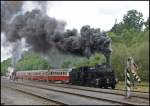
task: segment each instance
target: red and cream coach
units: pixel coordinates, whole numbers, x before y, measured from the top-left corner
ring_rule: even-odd
[[[17,71],[16,74],[16,78],[19,79],[36,80],[49,81],[55,81],[68,82],[70,78],[69,79],[69,74],[70,70],[68,69],[51,69],[49,70],[38,70],[24,71]]]

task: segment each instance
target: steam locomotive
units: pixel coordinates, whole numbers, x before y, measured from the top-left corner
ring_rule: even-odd
[[[70,84],[78,85],[87,86],[97,87],[102,88],[102,87],[106,88],[111,87],[113,89],[114,89],[117,82],[116,76],[110,65],[106,64],[101,64],[103,65],[98,65],[94,67],[90,68],[92,67],[82,67],[74,69],[73,68],[71,72],[70,70]]]

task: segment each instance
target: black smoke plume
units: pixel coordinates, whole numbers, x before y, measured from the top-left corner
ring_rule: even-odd
[[[7,28],[8,23],[9,23],[12,18],[13,17],[18,13],[22,11],[22,8],[25,2],[28,2],[26,1],[1,1],[1,30],[2,32],[6,30]],[[45,12],[46,12],[47,1],[34,1],[34,3],[38,3],[36,4],[40,6],[42,11]]]
[[[80,35],[76,29],[70,30],[66,30],[66,32],[64,32],[65,26],[66,23],[63,21],[59,21],[54,18],[48,16],[41,11],[42,10],[34,10],[30,11],[32,12],[27,12],[24,14],[17,15],[8,26],[6,33],[7,41],[13,43],[19,41],[24,38],[26,42],[30,47],[30,49],[36,52],[44,54],[48,54],[51,50],[53,48],[54,48],[63,53],[73,54],[82,56],[86,56],[88,58],[90,57],[92,53],[96,52],[100,52],[105,55],[108,65],[109,63],[111,51],[111,40],[105,33],[101,33],[99,29],[90,28],[90,26],[88,25],[83,26],[80,31]]]
[[[9,21],[12,17],[12,16],[18,12],[19,11],[21,11],[21,9],[23,2],[21,1],[1,1],[1,31],[5,31],[6,28],[7,30],[7,25]]]

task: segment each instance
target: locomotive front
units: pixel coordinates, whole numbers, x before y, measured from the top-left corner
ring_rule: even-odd
[[[102,87],[106,88],[111,87],[113,90],[115,88],[116,82],[116,77],[115,73],[111,67],[112,66],[105,64],[101,64],[103,65],[97,65],[95,69],[96,69],[96,75],[97,75],[94,80],[95,80],[95,84],[97,88],[98,87],[102,88]]]

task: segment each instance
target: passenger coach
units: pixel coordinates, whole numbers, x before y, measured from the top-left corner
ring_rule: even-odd
[[[17,79],[21,79],[34,80],[50,81],[55,81],[68,82],[69,80],[69,73],[68,69],[52,69],[48,70],[38,70],[24,71],[17,71],[16,76]]]

